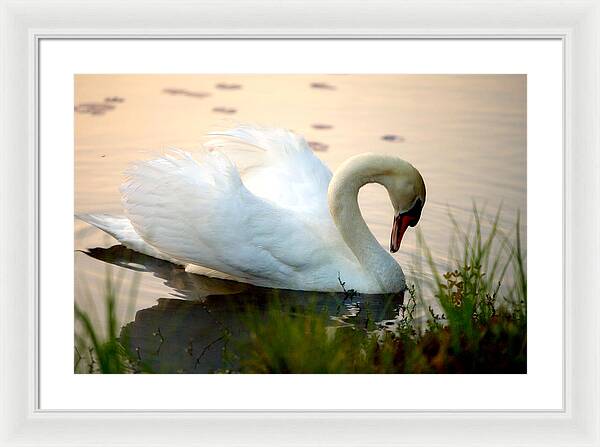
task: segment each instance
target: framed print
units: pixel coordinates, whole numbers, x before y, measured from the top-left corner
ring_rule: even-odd
[[[2,258],[2,438],[4,444],[146,444],[301,445],[434,444],[599,445],[598,388],[597,253],[598,74],[600,5],[594,1],[563,5],[545,2],[473,3],[469,9],[425,3],[383,2],[376,12],[367,5],[326,3],[320,10],[264,1],[234,5],[129,2],[123,5],[6,2],[2,4],[3,119]]]
[[[526,136],[526,82],[534,73],[486,75],[311,74],[75,75],[75,301],[76,373],[290,373],[377,373],[527,373],[527,291]],[[126,356],[104,355],[100,326],[112,300],[93,298],[119,275],[125,275],[115,297],[114,321],[130,302],[136,315],[117,322],[119,333],[108,337]],[[475,244],[478,230],[486,247],[456,257],[447,253],[453,235],[459,249]],[[140,155],[150,139],[179,149],[157,157]],[[445,321],[444,314],[460,316],[469,308],[474,336],[458,346],[446,339],[466,337],[470,325],[459,319]],[[353,181],[366,184],[358,191],[360,214],[347,215]],[[182,164],[209,182],[192,187],[180,172]],[[189,228],[171,246],[169,222]],[[426,126],[423,136],[413,133],[437,110],[439,127]],[[486,177],[500,169],[507,180],[492,188]],[[151,223],[162,210],[152,208],[156,198],[164,209],[187,205]],[[165,297],[158,301],[148,282],[159,278]],[[485,117],[460,130],[455,125],[473,115]],[[435,285],[431,293],[429,277],[450,289],[446,297]],[[462,234],[448,229],[454,219],[458,227],[474,226]],[[364,220],[373,230],[356,232],[353,227]],[[120,197],[103,209],[102,204],[120,188]],[[395,354],[392,362],[378,357],[387,349]],[[195,149],[198,133],[207,135],[201,149]],[[123,299],[122,294],[135,285],[135,298]],[[406,198],[397,185],[406,182],[411,191]],[[395,52],[409,52],[408,44],[397,44]],[[385,214],[387,200],[399,211]],[[503,118],[507,129],[490,129]],[[377,183],[389,189],[391,196],[379,193]],[[423,241],[410,232],[413,227],[422,231]],[[561,58],[560,44],[552,42],[556,56]],[[403,136],[390,132],[395,126],[404,128]],[[357,117],[362,116],[363,130],[355,129]],[[443,231],[436,233],[432,222],[441,222]],[[162,121],[165,106],[170,108],[169,120]],[[303,328],[308,322],[316,324],[308,333]],[[341,53],[340,43],[327,51]],[[123,96],[106,96],[113,88]],[[112,147],[123,145],[118,158]],[[462,153],[452,175],[457,151]],[[98,243],[109,234],[110,245]],[[106,134],[106,144],[100,143],[99,133]],[[370,344],[375,332],[381,343]],[[205,43],[193,52],[207,52]],[[436,143],[425,138],[439,133]],[[168,143],[174,133],[181,142]],[[477,257],[482,267],[470,267]],[[495,336],[486,332],[498,324]],[[270,126],[247,124],[257,120]],[[289,222],[280,225],[274,215]],[[167,186],[177,181],[182,189]],[[117,176],[126,171],[125,183]],[[157,164],[167,170],[155,173]]]

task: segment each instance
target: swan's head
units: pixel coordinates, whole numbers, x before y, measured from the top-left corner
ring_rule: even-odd
[[[419,221],[426,198],[426,188],[422,177],[418,170],[404,160],[394,157],[390,157],[387,164],[388,168],[379,177],[377,181],[385,186],[387,190],[394,209],[394,217],[391,234],[390,243],[390,251],[393,253],[398,251],[404,234],[409,227],[414,227]]]
[[[341,221],[344,226],[347,217],[342,214],[345,205],[344,192],[356,196],[360,187],[368,183],[378,183],[384,186],[387,190],[394,209],[394,218],[389,249],[392,253],[399,250],[402,238],[408,227],[414,227],[419,221],[426,197],[426,188],[422,177],[418,170],[409,163],[396,156],[368,153],[364,153],[352,157],[345,161],[338,169],[329,186],[329,198],[330,210],[335,221]]]

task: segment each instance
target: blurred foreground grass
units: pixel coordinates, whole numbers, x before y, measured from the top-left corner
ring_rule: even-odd
[[[465,230],[454,224],[456,236],[451,255],[455,265],[452,271],[439,273],[421,233],[418,239],[427,272],[433,279],[429,286],[416,282],[409,287],[396,319],[390,327],[367,319],[363,324],[336,324],[325,308],[320,308],[315,299],[304,306],[295,306],[283,300],[274,300],[263,309],[248,307],[241,317],[244,328],[243,334],[232,335],[225,327],[221,338],[227,341],[223,346],[222,367],[215,372],[232,373],[526,373],[527,328],[526,323],[527,301],[526,255],[522,247],[519,219],[512,232],[504,233],[498,227],[500,211],[490,223],[490,229],[484,237],[479,212],[474,208],[473,228]],[[119,333],[115,305],[119,289],[107,273],[105,298],[106,302],[106,328],[95,328],[93,318],[76,304],[75,371],[82,373],[157,373],[141,356],[138,348],[128,350],[127,331]],[[344,300],[356,295],[354,291],[344,289]],[[164,340],[159,328],[155,336],[160,339],[159,350]],[[435,297],[433,306],[424,296]],[[415,268],[422,270],[421,262],[416,262]]]

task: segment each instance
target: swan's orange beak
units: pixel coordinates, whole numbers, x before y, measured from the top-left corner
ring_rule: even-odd
[[[418,222],[420,218],[422,207],[421,199],[417,199],[417,200],[411,209],[403,213],[398,214],[394,218],[391,234],[390,247],[390,252],[394,253],[399,250],[403,236],[408,227],[414,227]]]

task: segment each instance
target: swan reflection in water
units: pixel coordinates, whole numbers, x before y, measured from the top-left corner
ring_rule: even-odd
[[[299,312],[316,309],[326,312],[333,326],[352,326],[363,329],[370,325],[383,328],[393,327],[404,298],[404,293],[381,295],[362,295],[348,291],[344,293],[322,293],[264,288],[242,283],[188,273],[183,267],[136,252],[121,245],[116,245],[109,248],[92,248],[84,252],[91,257],[114,265],[132,270],[151,273],[164,281],[165,285],[172,289],[174,298],[159,298],[156,305],[136,312],[135,319],[122,327],[120,338],[129,355],[142,361],[152,371],[158,373],[205,373],[223,370],[225,348],[229,340],[243,337],[247,333],[246,324],[249,315],[265,313],[267,309],[283,312]],[[235,368],[235,361],[229,358],[227,366]]]

